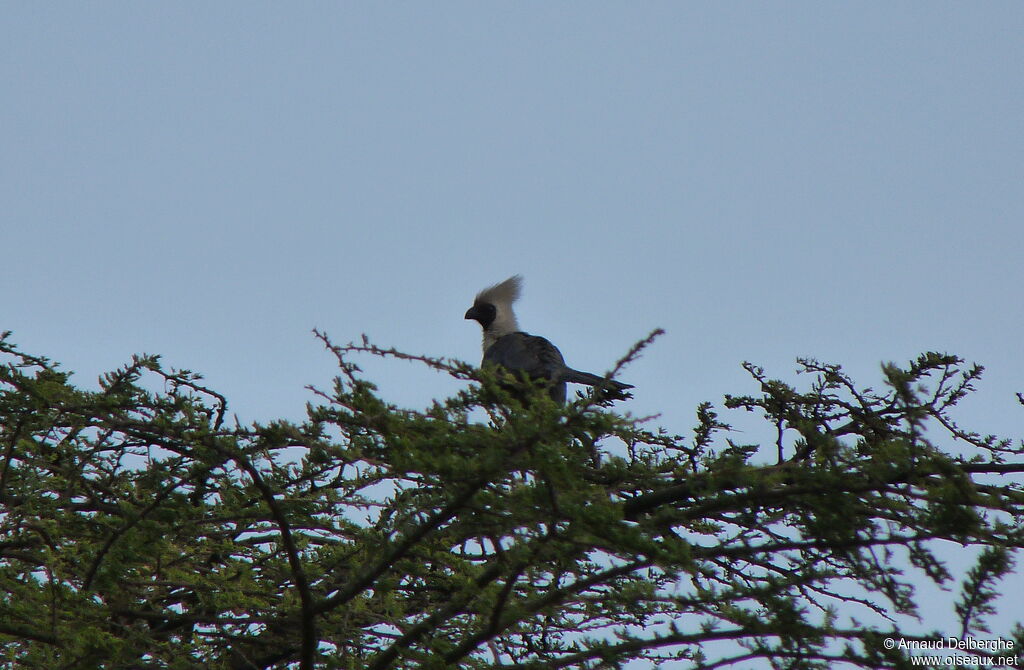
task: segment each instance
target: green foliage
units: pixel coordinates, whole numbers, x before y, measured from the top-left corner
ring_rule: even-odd
[[[982,372],[949,355],[926,354],[904,367],[884,366],[884,390],[859,389],[838,366],[801,361],[812,382],[804,392],[748,366],[762,394],[727,398],[726,408],[757,412],[776,433],[773,445],[735,444],[710,403],[700,405],[692,439],[651,430],[592,395],[558,406],[540,389],[525,394],[491,372],[362,344],[336,348],[321,334],[341,370],[331,391],[318,391],[302,424],[225,425],[226,401],[188,371],[165,370],[156,357],[142,356],[102,379],[99,391],[76,389],[54,363],[0,342],[0,589],[0,658],[9,668],[118,668],[616,668],[635,658],[708,668],[763,659],[780,668],[909,667],[906,651],[886,649],[883,638],[910,636],[900,615],[918,615],[914,583],[924,578],[946,587],[955,578],[936,552],[937,539],[979,549],[976,566],[962,576],[958,635],[989,630],[1001,578],[1013,569],[1012,552],[1024,542],[1021,447],[965,431],[948,414]],[[417,412],[388,404],[352,361],[357,354],[398,358],[472,382],[456,395]],[[962,453],[951,455],[937,443],[953,439]],[[850,621],[851,613],[878,621],[870,625]]]

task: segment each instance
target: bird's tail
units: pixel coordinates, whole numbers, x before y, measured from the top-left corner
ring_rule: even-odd
[[[620,392],[633,387],[634,386],[589,373],[571,369],[567,369],[563,377],[564,381],[592,386]]]

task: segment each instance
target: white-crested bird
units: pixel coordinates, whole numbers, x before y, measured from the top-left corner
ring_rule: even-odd
[[[607,378],[573,369],[567,366],[559,349],[545,338],[520,331],[512,306],[521,294],[522,276],[517,275],[485,289],[476,296],[473,306],[465,313],[465,318],[479,321],[483,331],[483,366],[498,366],[533,380],[541,380],[548,384],[550,396],[560,404],[566,401],[566,383],[578,383],[602,389],[608,399],[622,399],[628,396],[622,392],[633,386]]]

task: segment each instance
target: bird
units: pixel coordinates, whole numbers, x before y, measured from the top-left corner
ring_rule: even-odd
[[[546,338],[521,331],[513,309],[513,303],[520,297],[523,280],[519,274],[478,292],[473,304],[465,314],[465,318],[477,321],[482,329],[483,367],[498,366],[534,381],[540,380],[546,383],[550,397],[560,404],[565,402],[567,383],[583,384],[603,390],[607,399],[624,399],[629,396],[622,392],[634,386],[568,367],[559,349]]]

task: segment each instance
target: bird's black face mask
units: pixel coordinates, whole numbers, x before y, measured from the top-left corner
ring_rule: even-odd
[[[488,303],[476,304],[467,311],[465,315],[465,319],[472,319],[478,321],[483,329],[487,329],[495,320],[497,311],[495,305]]]

